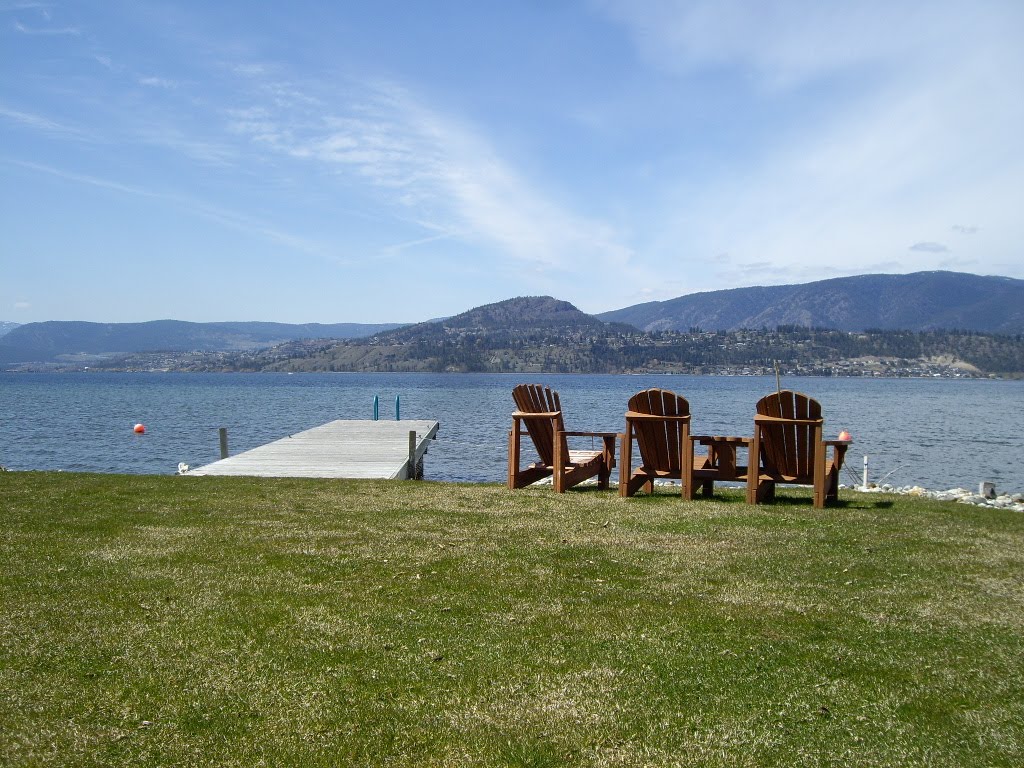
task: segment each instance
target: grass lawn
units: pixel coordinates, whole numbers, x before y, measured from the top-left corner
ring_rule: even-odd
[[[841,505],[817,512],[806,492],[782,488],[776,505],[747,507],[738,491],[688,504],[666,491],[625,501],[612,494],[433,483],[0,473],[0,765],[318,765],[947,766],[1024,764],[1024,515],[926,500],[844,492]]]

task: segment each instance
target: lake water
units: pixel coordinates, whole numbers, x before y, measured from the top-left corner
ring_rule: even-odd
[[[394,397],[400,395],[402,418],[438,420],[442,428],[425,461],[427,479],[504,482],[506,472],[507,437],[512,409],[511,389],[520,382],[534,380],[559,390],[569,430],[622,431],[626,401],[636,391],[653,386],[671,389],[690,400],[694,433],[743,435],[751,433],[755,400],[775,389],[775,377],[703,377],[660,375],[606,375],[368,374],[0,373],[0,464],[10,469],[170,474],[183,462],[196,467],[219,459],[218,427],[227,427],[232,454],[335,419],[371,419],[373,395],[379,395],[381,418],[394,419]],[[958,486],[975,489],[981,480],[993,481],[999,491],[1024,491],[1024,381],[917,379],[789,378],[782,385],[806,393],[822,402],[829,438],[846,428],[855,437],[842,482],[859,483],[863,455],[869,455],[871,481],[942,489]],[[131,429],[137,421],[146,424],[147,434],[135,435]]]

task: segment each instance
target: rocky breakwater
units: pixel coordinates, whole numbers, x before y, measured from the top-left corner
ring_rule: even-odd
[[[880,486],[864,489],[859,486],[841,486],[857,491],[872,493],[892,493],[896,494],[918,496],[941,501],[953,501],[959,503],[991,508],[1011,510],[1024,513],[1024,493],[1002,494],[997,495],[993,489],[978,489],[988,491],[985,493],[977,492],[962,488],[958,488],[942,491],[933,491],[917,486],[908,486],[902,487],[885,484]]]

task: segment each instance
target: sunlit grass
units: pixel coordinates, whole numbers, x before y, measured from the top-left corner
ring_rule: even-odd
[[[840,506],[814,511],[808,494],[786,488],[778,504],[749,508],[738,490],[687,504],[668,491],[627,500],[597,490],[568,493],[455,484],[4,473],[0,480],[0,764],[9,765],[920,765],[1017,765],[1024,761],[1024,517],[1010,513],[918,499],[844,493]]]

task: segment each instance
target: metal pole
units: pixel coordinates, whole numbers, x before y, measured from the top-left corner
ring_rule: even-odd
[[[863,469],[862,490],[868,490],[868,455],[864,455],[863,460]]]
[[[220,456],[221,459],[225,459],[229,457],[227,429],[222,426],[219,430]]]
[[[374,395],[373,402],[373,420],[375,421],[379,419],[379,399],[377,395]]]
[[[400,395],[396,395],[395,404],[395,417],[396,421],[400,421]]]

